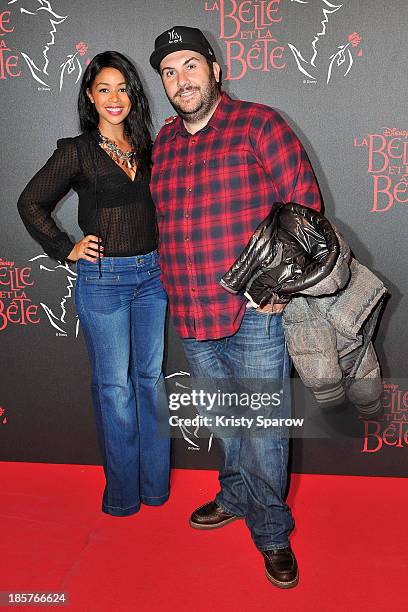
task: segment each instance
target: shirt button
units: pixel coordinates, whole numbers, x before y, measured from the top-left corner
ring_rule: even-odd
[[[188,192],[191,192],[192,190],[192,189],[190,186],[188,189]]]
[[[187,213],[185,215],[186,220],[187,219],[191,216]]]
[[[194,288],[193,286],[191,289],[192,292],[195,292],[196,290],[195,286]]]
[[[189,161],[188,164],[190,166],[192,166],[192,161]]]
[[[187,235],[185,238],[185,241],[189,241],[189,237]]]
[[[195,144],[196,143],[196,139],[194,138],[191,140],[192,144]]]

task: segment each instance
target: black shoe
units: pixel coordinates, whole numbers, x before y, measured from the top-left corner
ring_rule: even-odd
[[[221,527],[238,519],[242,518],[229,513],[228,513],[221,509],[215,501],[211,501],[201,506],[194,511],[190,518],[190,525],[192,528],[205,530],[206,529],[213,529]]]
[[[266,574],[267,578],[277,587],[286,589],[295,587],[298,583],[298,568],[296,559],[290,547],[275,550],[261,551],[264,557]]]

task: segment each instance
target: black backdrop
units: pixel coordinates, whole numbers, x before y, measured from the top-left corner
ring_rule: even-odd
[[[58,138],[78,134],[75,106],[79,80],[88,59],[105,49],[117,49],[132,58],[140,69],[151,104],[156,129],[171,112],[157,76],[147,63],[156,35],[174,24],[199,26],[211,40],[224,73],[224,88],[233,96],[269,104],[280,111],[303,141],[318,176],[327,215],[345,236],[358,258],[384,280],[392,295],[383,316],[376,343],[387,384],[384,397],[385,417],[379,424],[358,422],[360,435],[293,441],[293,470],[300,472],[405,476],[408,402],[407,369],[405,351],[407,339],[406,312],[407,277],[405,269],[408,191],[408,128],[405,124],[407,38],[402,24],[408,23],[407,0],[291,0],[129,1],[10,0],[0,2],[0,85],[2,105],[2,151],[0,227],[0,460],[88,463],[99,463],[89,390],[89,368],[72,301],[76,270],[49,260],[27,234],[16,212],[16,201],[25,184],[50,155]],[[192,444],[182,438],[174,443],[174,464],[179,467],[214,467],[218,459],[216,444],[208,452],[208,440],[195,437]],[[57,208],[57,221],[78,240],[76,196],[70,193]],[[169,322],[167,344],[166,375],[187,370],[178,340]],[[295,406],[303,401],[303,391],[295,390]]]

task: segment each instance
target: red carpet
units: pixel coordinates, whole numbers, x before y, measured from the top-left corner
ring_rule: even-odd
[[[239,521],[213,532],[194,531],[188,525],[188,516],[193,508],[212,498],[218,487],[215,472],[174,470],[172,481],[172,494],[168,503],[160,508],[143,507],[137,515],[125,518],[114,518],[101,514],[99,509],[103,480],[101,468],[92,466],[0,463],[1,506],[0,511],[0,591],[68,591],[70,599],[69,611],[111,612],[135,610],[139,612],[164,611],[276,610],[282,612],[308,612],[392,610],[396,612],[406,610],[405,582],[407,573],[408,532],[406,525],[408,494],[407,481],[403,479],[305,475],[294,475],[289,499],[298,525],[291,540],[300,565],[300,581],[298,587],[289,591],[278,590],[265,579],[262,558],[253,545],[244,523]],[[12,609],[31,610],[36,608],[23,606]]]

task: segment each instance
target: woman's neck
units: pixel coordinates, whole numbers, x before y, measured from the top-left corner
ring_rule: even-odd
[[[112,125],[104,122],[100,122],[98,126],[99,131],[105,136],[111,140],[118,142],[123,142],[128,140],[125,135],[124,128],[123,124],[116,125]]]

